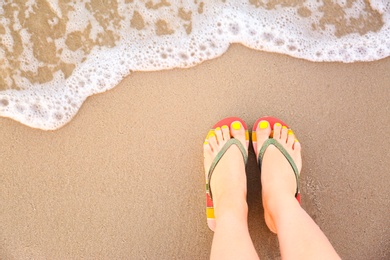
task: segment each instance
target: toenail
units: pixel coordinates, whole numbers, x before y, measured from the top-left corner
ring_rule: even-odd
[[[205,140],[204,145],[208,145],[208,142],[206,141]]]
[[[217,131],[222,130],[220,129],[222,128],[218,127],[214,129]]]
[[[225,129],[229,127],[227,125],[223,125],[222,128]]]
[[[285,126],[282,127],[283,129],[287,129],[287,127]]]
[[[261,121],[259,124],[259,128],[262,129],[266,129],[268,126],[268,122],[266,121]]]
[[[288,131],[288,135],[293,135],[293,132],[290,128]]]
[[[241,128],[241,124],[238,122],[233,122],[232,124],[232,128],[235,130],[239,130]]]
[[[275,126],[280,127],[282,125],[279,123],[275,123]]]
[[[214,130],[210,130],[208,134],[207,138],[214,137],[215,135]]]

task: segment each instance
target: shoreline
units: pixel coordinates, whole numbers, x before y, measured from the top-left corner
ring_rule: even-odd
[[[73,258],[173,258],[199,259],[208,257],[212,236],[207,227],[204,211],[204,188],[202,142],[210,127],[222,117],[239,116],[251,127],[258,117],[268,115],[279,117],[292,127],[303,146],[302,205],[324,231],[342,258],[359,259],[387,259],[390,236],[385,230],[390,224],[387,216],[390,198],[390,180],[386,176],[390,163],[388,150],[390,143],[386,129],[390,127],[389,106],[390,88],[390,58],[368,63],[315,63],[283,55],[255,51],[234,43],[222,56],[191,68],[149,72],[135,72],[109,91],[88,98],[71,122],[56,131],[44,131],[30,128],[8,118],[0,118],[1,168],[0,192],[2,204],[0,246],[0,258],[11,259],[38,258],[66,259]],[[247,171],[248,181],[249,226],[256,248],[263,259],[276,259],[278,254],[276,238],[267,231],[262,215],[258,170],[251,152]]]

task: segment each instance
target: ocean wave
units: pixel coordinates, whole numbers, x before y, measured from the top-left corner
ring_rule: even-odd
[[[57,129],[71,120],[87,97],[113,88],[125,77],[136,71],[148,71],[191,67],[224,54],[231,43],[239,43],[256,50],[280,53],[316,62],[349,62],[378,60],[390,56],[390,2],[383,0],[362,1],[342,0],[305,1],[299,0],[199,1],[174,1],[92,0],[63,1],[58,0],[29,0],[24,3],[17,1],[7,1],[0,3],[0,116],[9,117],[29,126],[46,130]]]

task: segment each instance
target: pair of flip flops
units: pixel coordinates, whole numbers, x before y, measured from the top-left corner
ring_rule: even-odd
[[[269,145],[273,145],[281,151],[288,161],[293,169],[297,183],[297,187],[295,196],[299,203],[300,201],[299,172],[295,163],[289,154],[284,148],[277,140],[273,139],[273,128],[275,123],[278,123],[285,127],[289,128],[284,122],[279,119],[272,117],[262,117],[257,120],[254,125],[252,131],[252,139],[253,145],[256,151],[257,144],[256,131],[260,121],[264,120],[268,122],[271,128],[271,133],[268,140],[265,141],[261,148],[257,159],[258,165],[261,171],[261,162],[265,152]],[[214,231],[216,226],[214,214],[214,208],[212,198],[212,193],[210,185],[210,181],[214,170],[218,163],[230,146],[235,145],[239,148],[242,154],[245,164],[247,163],[248,156],[246,152],[246,148],[243,146],[241,142],[234,138],[230,138],[226,143],[214,159],[208,172],[206,176],[206,209],[207,223],[210,229]],[[245,130],[246,147],[249,147],[249,133],[246,125],[244,121],[237,117],[230,117],[222,120],[217,123],[212,127],[211,131],[214,131],[217,127],[221,128],[225,126],[231,127],[231,124],[236,121],[241,123]]]

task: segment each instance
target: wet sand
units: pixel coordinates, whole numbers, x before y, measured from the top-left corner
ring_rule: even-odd
[[[240,116],[251,127],[258,117],[268,115],[279,117],[291,126],[303,146],[302,205],[318,224],[344,259],[390,259],[390,253],[390,192],[389,188],[390,148],[390,58],[369,63],[342,64],[338,63],[314,63],[281,55],[254,51],[234,44],[226,54],[219,58],[189,69],[177,69],[169,71],[134,73],[113,90],[89,98],[74,119],[61,129],[51,132],[32,129],[6,118],[0,118],[0,202],[0,259],[208,259],[213,234],[206,225],[204,198],[204,181],[202,143],[210,127],[219,120],[228,116]],[[276,259],[280,258],[276,237],[267,230],[262,215],[260,180],[253,150],[247,168],[248,184],[249,222],[251,234],[261,259]]]

